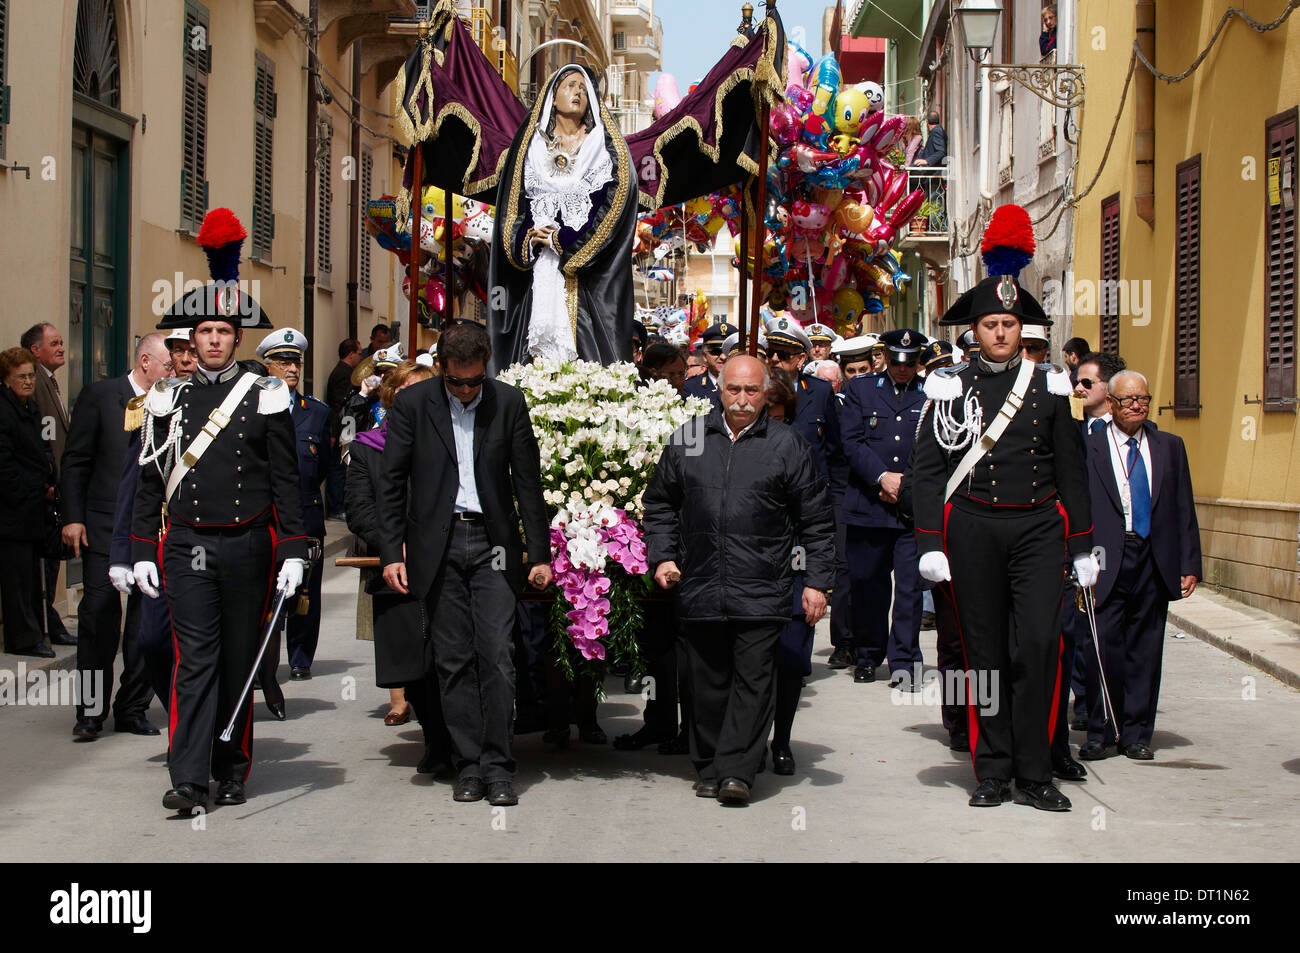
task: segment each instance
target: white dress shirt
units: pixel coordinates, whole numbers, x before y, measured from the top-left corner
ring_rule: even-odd
[[[474,426],[477,406],[481,403],[483,393],[482,389],[467,406],[448,392],[447,397],[451,413],[451,419],[458,465],[459,481],[454,512],[482,514],[474,471]]]
[[[1127,444],[1129,437],[1112,422],[1106,430],[1115,480],[1119,490],[1124,514],[1126,532],[1132,532],[1132,516],[1131,493],[1129,486],[1128,464],[1129,448]],[[1153,493],[1152,480],[1153,476],[1149,441],[1144,428],[1135,435],[1139,441],[1139,452],[1145,469],[1149,496]]]

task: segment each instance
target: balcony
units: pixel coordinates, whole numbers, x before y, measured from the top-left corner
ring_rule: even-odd
[[[609,7],[609,14],[615,32],[624,31],[631,32],[651,30],[654,19],[653,0],[640,0],[633,2],[615,0]]]
[[[509,47],[506,37],[498,37],[496,25],[490,12],[483,7],[477,7],[458,13],[475,42],[511,90],[517,92],[518,82],[518,65],[516,57]]]
[[[656,18],[651,33],[637,33],[618,31],[612,35],[612,49],[615,56],[622,56],[627,63],[641,70],[654,70],[659,68],[661,61],[662,39],[662,25],[660,20]]]
[[[929,214],[916,214],[910,223],[898,223],[907,225],[907,231],[902,234],[900,245],[914,250],[924,259],[941,267],[947,263],[950,234],[950,224],[947,207],[948,167],[913,166],[907,168],[909,179],[907,191],[922,190],[926,198],[922,206]]]

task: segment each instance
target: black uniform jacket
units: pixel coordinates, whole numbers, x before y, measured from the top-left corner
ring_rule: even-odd
[[[300,498],[296,432],[288,408],[272,413],[258,413],[260,390],[254,386],[242,400],[227,425],[185,477],[168,504],[168,519],[203,529],[270,525],[277,539],[276,560],[306,557],[308,540],[304,531]],[[182,431],[179,448],[184,453],[245,370],[238,363],[212,384],[200,371],[191,376],[176,400],[181,407]],[[155,561],[158,557],[158,543],[165,486],[157,465],[150,463],[142,467],[132,521],[132,554],[134,561]],[[169,419],[146,417],[145,426],[155,426],[155,441],[164,441]]]
[[[991,451],[983,456],[953,494],[951,505],[988,517],[1014,517],[1041,505],[1062,506],[1066,518],[1067,552],[1072,556],[1090,552],[1092,523],[1082,449],[1066,396],[1049,392],[1045,368],[1036,368],[1022,406]],[[912,488],[919,554],[944,550],[945,486],[969,447],[953,452],[944,451],[935,437],[931,405],[923,416],[915,447]],[[982,410],[982,430],[987,430],[997,416],[1013,386],[1020,367],[1018,357],[1003,371],[992,371],[981,359],[964,366],[959,375],[964,395],[946,404],[960,420],[965,396],[974,395]]]
[[[64,523],[85,523],[89,550],[107,555],[111,546],[115,512],[125,453],[134,436],[124,430],[124,417],[127,403],[135,393],[126,374],[90,383],[79,395],[74,408],[60,472],[60,481]]]
[[[643,498],[647,559],[652,570],[664,561],[675,561],[683,576],[676,592],[680,617],[692,621],[732,620],[790,622],[797,540],[804,548],[803,585],[824,591],[834,585],[834,525],[827,485],[806,440],[793,427],[772,425],[765,412],[733,443],[722,412],[715,410],[705,418],[695,418],[676,431],[662,453]]]

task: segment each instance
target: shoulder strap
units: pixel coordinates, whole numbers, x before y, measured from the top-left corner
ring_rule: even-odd
[[[219,407],[213,410],[200,432],[180,457],[167,482],[164,505],[168,502],[189,471],[209,448],[214,440],[230,422],[230,416],[256,383],[259,376],[251,372],[244,372]]]
[[[981,457],[992,449],[1023,404],[1023,399],[1035,371],[1035,364],[1026,360],[1022,360],[1014,385],[994,420],[965,454],[949,479],[945,491],[945,502],[951,497],[961,483],[973,469]]]

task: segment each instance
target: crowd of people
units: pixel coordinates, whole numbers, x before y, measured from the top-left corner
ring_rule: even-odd
[[[625,672],[625,689],[654,684],[642,728],[614,739],[613,748],[689,755],[697,770],[696,794],[728,804],[747,804],[758,773],[796,774],[794,718],[813,663],[815,625],[830,610],[830,668],[915,693],[937,678],[952,749],[972,752],[976,808],[1016,801],[1054,812],[1071,806],[1054,782],[1086,780],[1068,732],[1087,732],[1078,757],[1151,759],[1167,603],[1191,595],[1202,572],[1195,512],[1184,445],[1149,421],[1150,383],[1118,356],[1070,339],[1059,366],[1047,363],[1049,319],[1004,258],[985,255],[991,274],[954,303],[940,324],[966,328],[953,345],[909,327],[844,339],[827,327],[768,312],[751,357],[738,327],[717,321],[693,348],[671,344],[637,325],[630,350],[643,378],[708,401],[708,410],[672,435],[644,495],[644,541],[657,595],[647,600],[641,646],[646,670]],[[520,391],[488,376],[493,342],[477,323],[447,327],[430,352],[409,356],[381,324],[366,347],[346,339],[322,402],[298,391],[309,340],[294,328],[269,330],[251,362],[234,359],[246,327],[273,327],[260,310],[253,325],[235,320],[209,284],[137,343],[130,373],[87,385],[68,418],[54,375],[64,356],[58,328],[41,323],[0,356],[0,452],[8,512],[0,587],[8,651],[50,656],[48,641],[75,641],[82,688],[72,734],[93,742],[112,710],[115,731],[158,735],[146,713],[154,696],[168,713],[171,785],[163,804],[184,814],[206,805],[212,779],[218,804],[243,804],[252,755],[252,699],[242,692],[268,621],[284,629],[290,678],[309,680],[319,634],[325,513],[345,519],[359,554],[378,557],[360,578],[357,636],[374,638],[376,684],[392,693],[387,725],[415,716],[425,736],[418,772],[451,775],[454,800],[515,804],[513,736],[540,729],[549,744],[606,742],[591,684],[569,684],[552,648],[544,594],[553,576],[534,427]],[[49,580],[60,558],[81,558],[83,589],[73,638],[53,609]],[[277,634],[257,677],[272,716],[286,718]],[[299,595],[286,623],[272,611],[275,593]],[[930,667],[919,642],[928,618],[938,631]],[[120,646],[121,683],[111,690]]]

